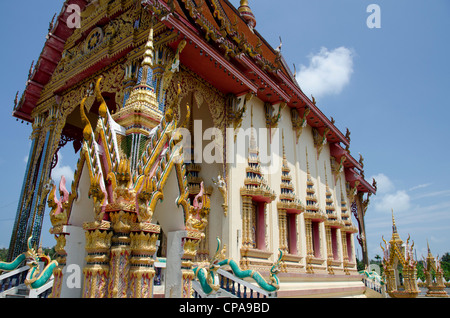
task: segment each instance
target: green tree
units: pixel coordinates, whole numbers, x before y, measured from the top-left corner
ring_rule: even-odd
[[[417,278],[422,280],[422,282],[425,282],[426,277],[425,279],[424,269],[424,265],[423,261],[418,261],[417,264],[416,269],[417,267]]]
[[[0,261],[5,262],[7,260],[8,254],[8,249],[4,248],[1,248],[0,251]]]
[[[450,253],[446,252],[441,258],[441,266],[444,273],[444,277],[448,282],[450,279]]]
[[[380,255],[376,254],[378,255],[375,255],[375,259],[377,264],[381,264],[381,259]]]
[[[365,265],[363,261],[358,259],[359,258],[356,258],[357,268],[358,271],[361,271],[365,269]]]

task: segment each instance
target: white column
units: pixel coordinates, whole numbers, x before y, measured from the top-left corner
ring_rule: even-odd
[[[187,231],[177,231],[175,232],[170,232],[167,236],[168,240],[167,249],[166,270],[165,281],[165,298],[182,298],[182,281],[181,260],[184,253],[183,239],[187,237]]]

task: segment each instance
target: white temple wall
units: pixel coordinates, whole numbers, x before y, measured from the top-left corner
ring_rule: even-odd
[[[271,133],[260,134],[259,128],[266,128],[264,103],[255,96],[247,105],[247,111],[242,122],[242,129],[248,133],[251,125],[253,105],[253,126],[257,131],[256,139],[260,154],[261,165],[266,179],[270,188],[276,192],[278,198],[266,206],[266,246],[268,250],[273,252],[271,262],[277,257],[279,245],[279,233],[277,204],[280,193],[282,157],[282,131],[284,131],[284,141],[286,156],[290,168],[296,196],[306,205],[307,160],[307,154],[310,174],[315,186],[316,196],[320,207],[325,213],[326,207],[326,185],[327,181],[331,192],[335,210],[339,217],[341,213],[341,188],[346,201],[348,202],[345,186],[345,173],[341,172],[336,182],[331,167],[331,157],[329,143],[324,146],[319,157],[314,143],[312,127],[308,125],[304,128],[298,140],[292,127],[290,109],[287,107],[283,109],[280,121],[278,125],[278,135],[273,129]],[[229,163],[228,198],[229,202],[228,217],[223,219],[228,228],[222,232],[223,243],[227,245],[228,257],[239,260],[242,241],[242,202],[240,190],[244,185],[247,163],[250,134],[244,136],[238,134],[238,142],[231,142],[234,148],[234,163]],[[301,263],[306,266],[306,238],[304,217],[302,213],[298,218],[297,233],[297,254],[303,257]],[[327,256],[327,245],[325,223],[319,223],[320,230],[320,250],[321,258],[325,260]],[[344,256],[340,229],[336,231],[337,241],[338,260],[342,261]],[[245,136],[245,152],[237,144]],[[355,256],[353,238],[350,243],[352,250],[352,256]],[[211,234],[210,249],[216,246],[211,241],[216,239]],[[267,169],[267,156],[270,160],[271,169]],[[274,105],[274,110],[278,112],[278,105]],[[347,208],[350,212],[351,207],[347,202]],[[217,231],[212,224],[213,233]]]
[[[63,280],[61,290],[61,298],[80,298],[82,293],[82,271],[86,264],[86,256],[85,245],[86,244],[85,231],[82,226],[86,222],[94,222],[94,206],[93,199],[89,198],[88,192],[90,188],[90,179],[87,166],[84,164],[81,174],[79,184],[77,188],[78,194],[78,198],[73,201],[72,209],[68,223],[69,225],[64,227],[64,232],[67,233],[65,251],[67,252],[66,265],[63,271]]]
[[[195,157],[201,165],[201,169],[199,176],[203,179],[205,188],[213,187],[213,192],[210,198],[211,208],[209,219],[210,221],[207,228],[209,254],[213,256],[217,248],[217,236],[221,239],[222,243],[226,243],[229,239],[228,226],[225,217],[223,206],[224,200],[218,188],[214,186],[213,179],[217,180],[218,176],[224,176],[223,155],[223,141],[217,141],[213,130],[215,126],[210,111],[206,102],[199,105],[191,92],[188,96],[190,101],[191,109],[191,115],[193,119],[194,129],[192,138],[198,143],[201,139],[203,143],[194,146],[196,151]],[[200,138],[195,134],[203,134]]]
[[[238,150],[239,148],[233,140],[228,139],[228,151],[232,152],[234,161],[228,163],[229,169],[227,189],[228,193],[228,216],[227,221],[229,225],[228,231],[229,239],[227,243],[228,251],[228,257],[236,260],[240,259],[239,249],[242,242],[242,220],[243,216],[242,211],[242,199],[240,193],[240,189],[243,185],[245,174],[245,166],[246,154]],[[250,127],[250,118],[248,110],[246,116],[244,116],[242,124],[243,127]]]
[[[70,216],[68,223],[72,226],[82,227],[85,222],[94,222],[94,204],[93,199],[89,198],[88,192],[91,184],[90,179],[88,167],[87,167],[86,162],[83,166],[79,182],[77,189],[78,193],[78,199],[74,200]]]
[[[153,217],[153,223],[159,222],[162,229],[166,235],[171,232],[181,231],[185,230],[185,218],[182,206],[178,207],[176,202],[180,192],[179,189],[177,175],[174,168],[172,169],[168,178],[165,186],[163,190],[164,198],[156,205]]]

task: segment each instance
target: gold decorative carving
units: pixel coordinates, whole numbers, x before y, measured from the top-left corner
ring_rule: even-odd
[[[234,95],[230,93],[227,97],[227,108],[228,120],[233,126],[235,132],[234,136],[234,140],[236,143],[237,134],[237,130],[242,127],[242,123],[245,113],[247,109],[247,103],[249,103],[253,97],[252,93],[245,94],[243,106],[239,109],[239,99]]]
[[[296,138],[297,144],[304,128],[307,126],[307,117],[309,114],[311,110],[309,107],[306,107],[304,111],[303,117],[300,117],[298,109],[294,108],[291,109],[291,119],[293,128],[296,133]]]
[[[316,148],[317,152],[317,157],[319,157],[323,149],[323,148],[327,143],[327,135],[330,130],[328,127],[325,127],[322,136],[319,132],[317,128],[314,128],[312,129],[313,133],[314,144]]]
[[[384,274],[386,281],[386,290],[390,297],[395,298],[416,298],[420,292],[417,285],[417,262],[414,258],[413,247],[414,249],[414,241],[412,245],[409,244],[410,237],[408,237],[405,247],[398,233],[393,210],[392,212],[392,237],[388,245],[383,236],[384,247],[380,244],[383,251],[383,258],[382,263],[384,270]],[[401,282],[398,276],[398,266],[402,266],[402,273],[403,279]]]
[[[222,207],[226,218],[228,211],[228,199],[227,184],[225,180],[222,176],[223,175],[220,175],[216,178],[218,179],[212,179],[213,182],[216,187],[217,187],[221,194],[223,199],[224,204],[223,202]]]
[[[278,124],[281,118],[281,114],[282,110],[288,105],[284,102],[283,102],[279,104],[278,112],[277,114],[273,113],[275,112],[274,107],[273,105],[269,103],[265,103],[264,105],[266,122],[266,126],[268,129],[272,129],[278,127]]]

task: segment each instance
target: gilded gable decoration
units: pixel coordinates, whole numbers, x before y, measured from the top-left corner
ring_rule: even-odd
[[[304,128],[307,126],[307,117],[311,111],[309,107],[306,107],[304,111],[303,116],[300,116],[298,109],[294,108],[291,109],[291,118],[292,126],[296,134],[296,138],[297,144]]]

